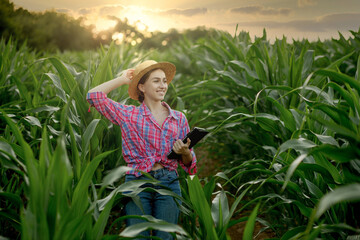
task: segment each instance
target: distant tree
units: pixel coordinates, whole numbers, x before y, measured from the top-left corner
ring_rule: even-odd
[[[197,40],[204,37],[208,38],[209,37],[214,36],[214,35],[216,31],[215,29],[209,29],[204,26],[199,26],[194,29],[188,29],[184,30],[183,34],[190,40],[196,41]]]
[[[47,11],[44,13],[32,13],[25,9],[21,8],[15,9],[14,4],[6,0],[0,0],[0,37],[7,39],[12,36],[20,42],[27,41],[28,45],[38,50],[43,50],[54,51],[58,49],[62,51],[67,49],[72,50],[81,50],[93,48],[99,45],[99,42],[93,35],[91,27],[86,27],[81,24],[82,19],[74,19],[65,14],[52,11]]]
[[[177,42],[185,37],[192,41],[196,41],[201,38],[208,37],[213,34],[215,30],[202,27],[198,27],[194,29],[188,29],[181,32],[174,28],[164,32],[157,31],[155,32],[141,31],[134,25],[129,24],[128,19],[121,20],[119,17],[109,17],[118,22],[113,28],[94,35],[92,26],[83,26],[81,18],[75,19],[63,13],[59,13],[54,11],[47,11],[43,13],[34,13],[22,8],[15,8],[14,4],[7,0],[0,0],[0,37],[9,39],[11,36],[21,43],[26,41],[29,46],[38,50],[54,51],[59,50],[81,50],[95,48],[102,44],[108,44],[114,40],[118,44],[138,44],[144,48],[153,48],[160,49],[168,47]]]
[[[117,17],[113,16],[112,16],[108,18],[117,22],[117,23],[113,28],[102,32],[99,34],[103,40],[110,40],[114,39],[118,44],[127,43],[138,44],[142,42],[145,38],[144,34],[134,25],[129,24],[127,17],[123,20]]]
[[[12,22],[12,18],[14,14],[14,5],[7,0],[0,0],[0,36],[5,37],[3,38],[8,38],[12,35],[16,35],[16,32],[14,23]]]
[[[204,27],[198,27],[194,29],[187,29],[182,31],[178,31],[178,30],[173,28],[169,29],[166,33],[160,31],[151,33],[151,37],[145,39],[143,43],[142,44],[143,47],[148,48],[155,48],[159,49],[169,47],[177,43],[177,42],[185,37],[187,39],[195,42],[196,41],[201,38],[205,38],[214,35],[215,31],[214,29],[207,29]]]

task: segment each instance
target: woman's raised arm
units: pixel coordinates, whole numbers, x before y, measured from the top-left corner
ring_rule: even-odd
[[[120,77],[115,78],[111,80],[101,84],[89,90],[88,93],[95,92],[102,92],[106,94],[107,94],[116,88],[117,88],[123,85],[128,84],[130,83],[133,77],[133,74],[134,70],[132,69],[126,69]]]

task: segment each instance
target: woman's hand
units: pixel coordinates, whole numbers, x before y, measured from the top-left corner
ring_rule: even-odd
[[[130,69],[127,69],[123,71],[117,76],[120,76],[116,78],[117,80],[120,84],[121,85],[125,85],[126,83],[128,86],[131,82],[131,81],[134,77],[134,69],[128,68]]]
[[[187,140],[186,144],[183,143],[181,139],[179,139],[174,143],[173,148],[174,152],[181,155],[182,162],[187,166],[188,166],[191,164],[192,160],[192,155],[189,148],[191,141],[188,137]]]
[[[113,79],[97,86],[88,91],[89,93],[92,92],[103,92],[106,94],[120,86],[127,84],[131,84],[130,83],[133,78],[134,69],[127,69],[123,71],[120,76]]]
[[[179,139],[174,143],[173,148],[174,152],[178,154],[185,155],[191,154],[190,151],[189,147],[191,142],[192,141],[188,138],[187,137],[187,142],[188,143],[184,144],[181,139]]]
[[[129,85],[133,78],[134,70],[135,69],[127,69],[123,71],[120,77],[120,82],[121,80],[123,84],[125,84]]]

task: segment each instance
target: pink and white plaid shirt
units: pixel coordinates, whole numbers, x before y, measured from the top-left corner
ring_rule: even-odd
[[[123,156],[129,167],[134,169],[127,173],[137,176],[141,175],[139,171],[150,172],[155,163],[159,163],[169,170],[176,170],[179,163],[184,170],[190,174],[195,174],[197,170],[196,167],[196,157],[194,151],[190,149],[193,159],[190,166],[185,166],[181,160],[168,159],[167,155],[172,149],[174,142],[178,139],[183,139],[190,130],[187,120],[184,114],[178,111],[173,110],[164,102],[161,103],[169,109],[169,115],[161,126],[156,122],[147,106],[143,103],[138,107],[130,105],[124,105],[109,99],[105,93],[101,92],[93,92],[87,94],[87,101],[99,111],[103,115],[113,123],[121,126],[122,140],[122,148]]]

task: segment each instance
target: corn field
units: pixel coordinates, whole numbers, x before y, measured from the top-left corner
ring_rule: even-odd
[[[146,228],[170,232],[177,239],[262,239],[262,233],[268,232],[272,239],[360,239],[360,32],[351,32],[352,36],[346,39],[340,34],[339,38],[325,41],[309,42],[305,40],[288,43],[286,38],[269,41],[264,30],[263,36],[251,40],[248,33],[242,32],[233,35],[219,31],[213,37],[192,42],[185,37],[177,44],[161,52],[154,50],[147,51],[131,45],[106,45],[96,51],[68,52],[53,54],[37,53],[13,40],[0,42],[0,99],[1,105],[0,168],[0,238],[17,239],[133,239]],[[122,157],[120,127],[112,124],[93,109],[89,111],[85,96],[89,89],[113,78],[125,69],[133,67],[146,59],[173,62],[177,67],[177,73],[168,90],[166,100],[172,108],[184,112],[191,127],[202,127],[212,132],[195,148],[200,166],[216,162],[216,171],[210,174],[202,173],[189,177],[179,168],[182,191],[182,198],[164,189],[160,192],[182,200],[179,226],[146,216],[137,216],[148,221],[131,227],[125,227],[125,219],[132,217],[124,215],[123,206],[130,197],[135,200],[143,181],[123,182],[127,168]],[[126,87],[122,87],[108,94],[113,100],[128,104],[139,104],[128,97]],[[236,238],[230,236],[229,229],[238,229],[241,225],[242,230]]]

